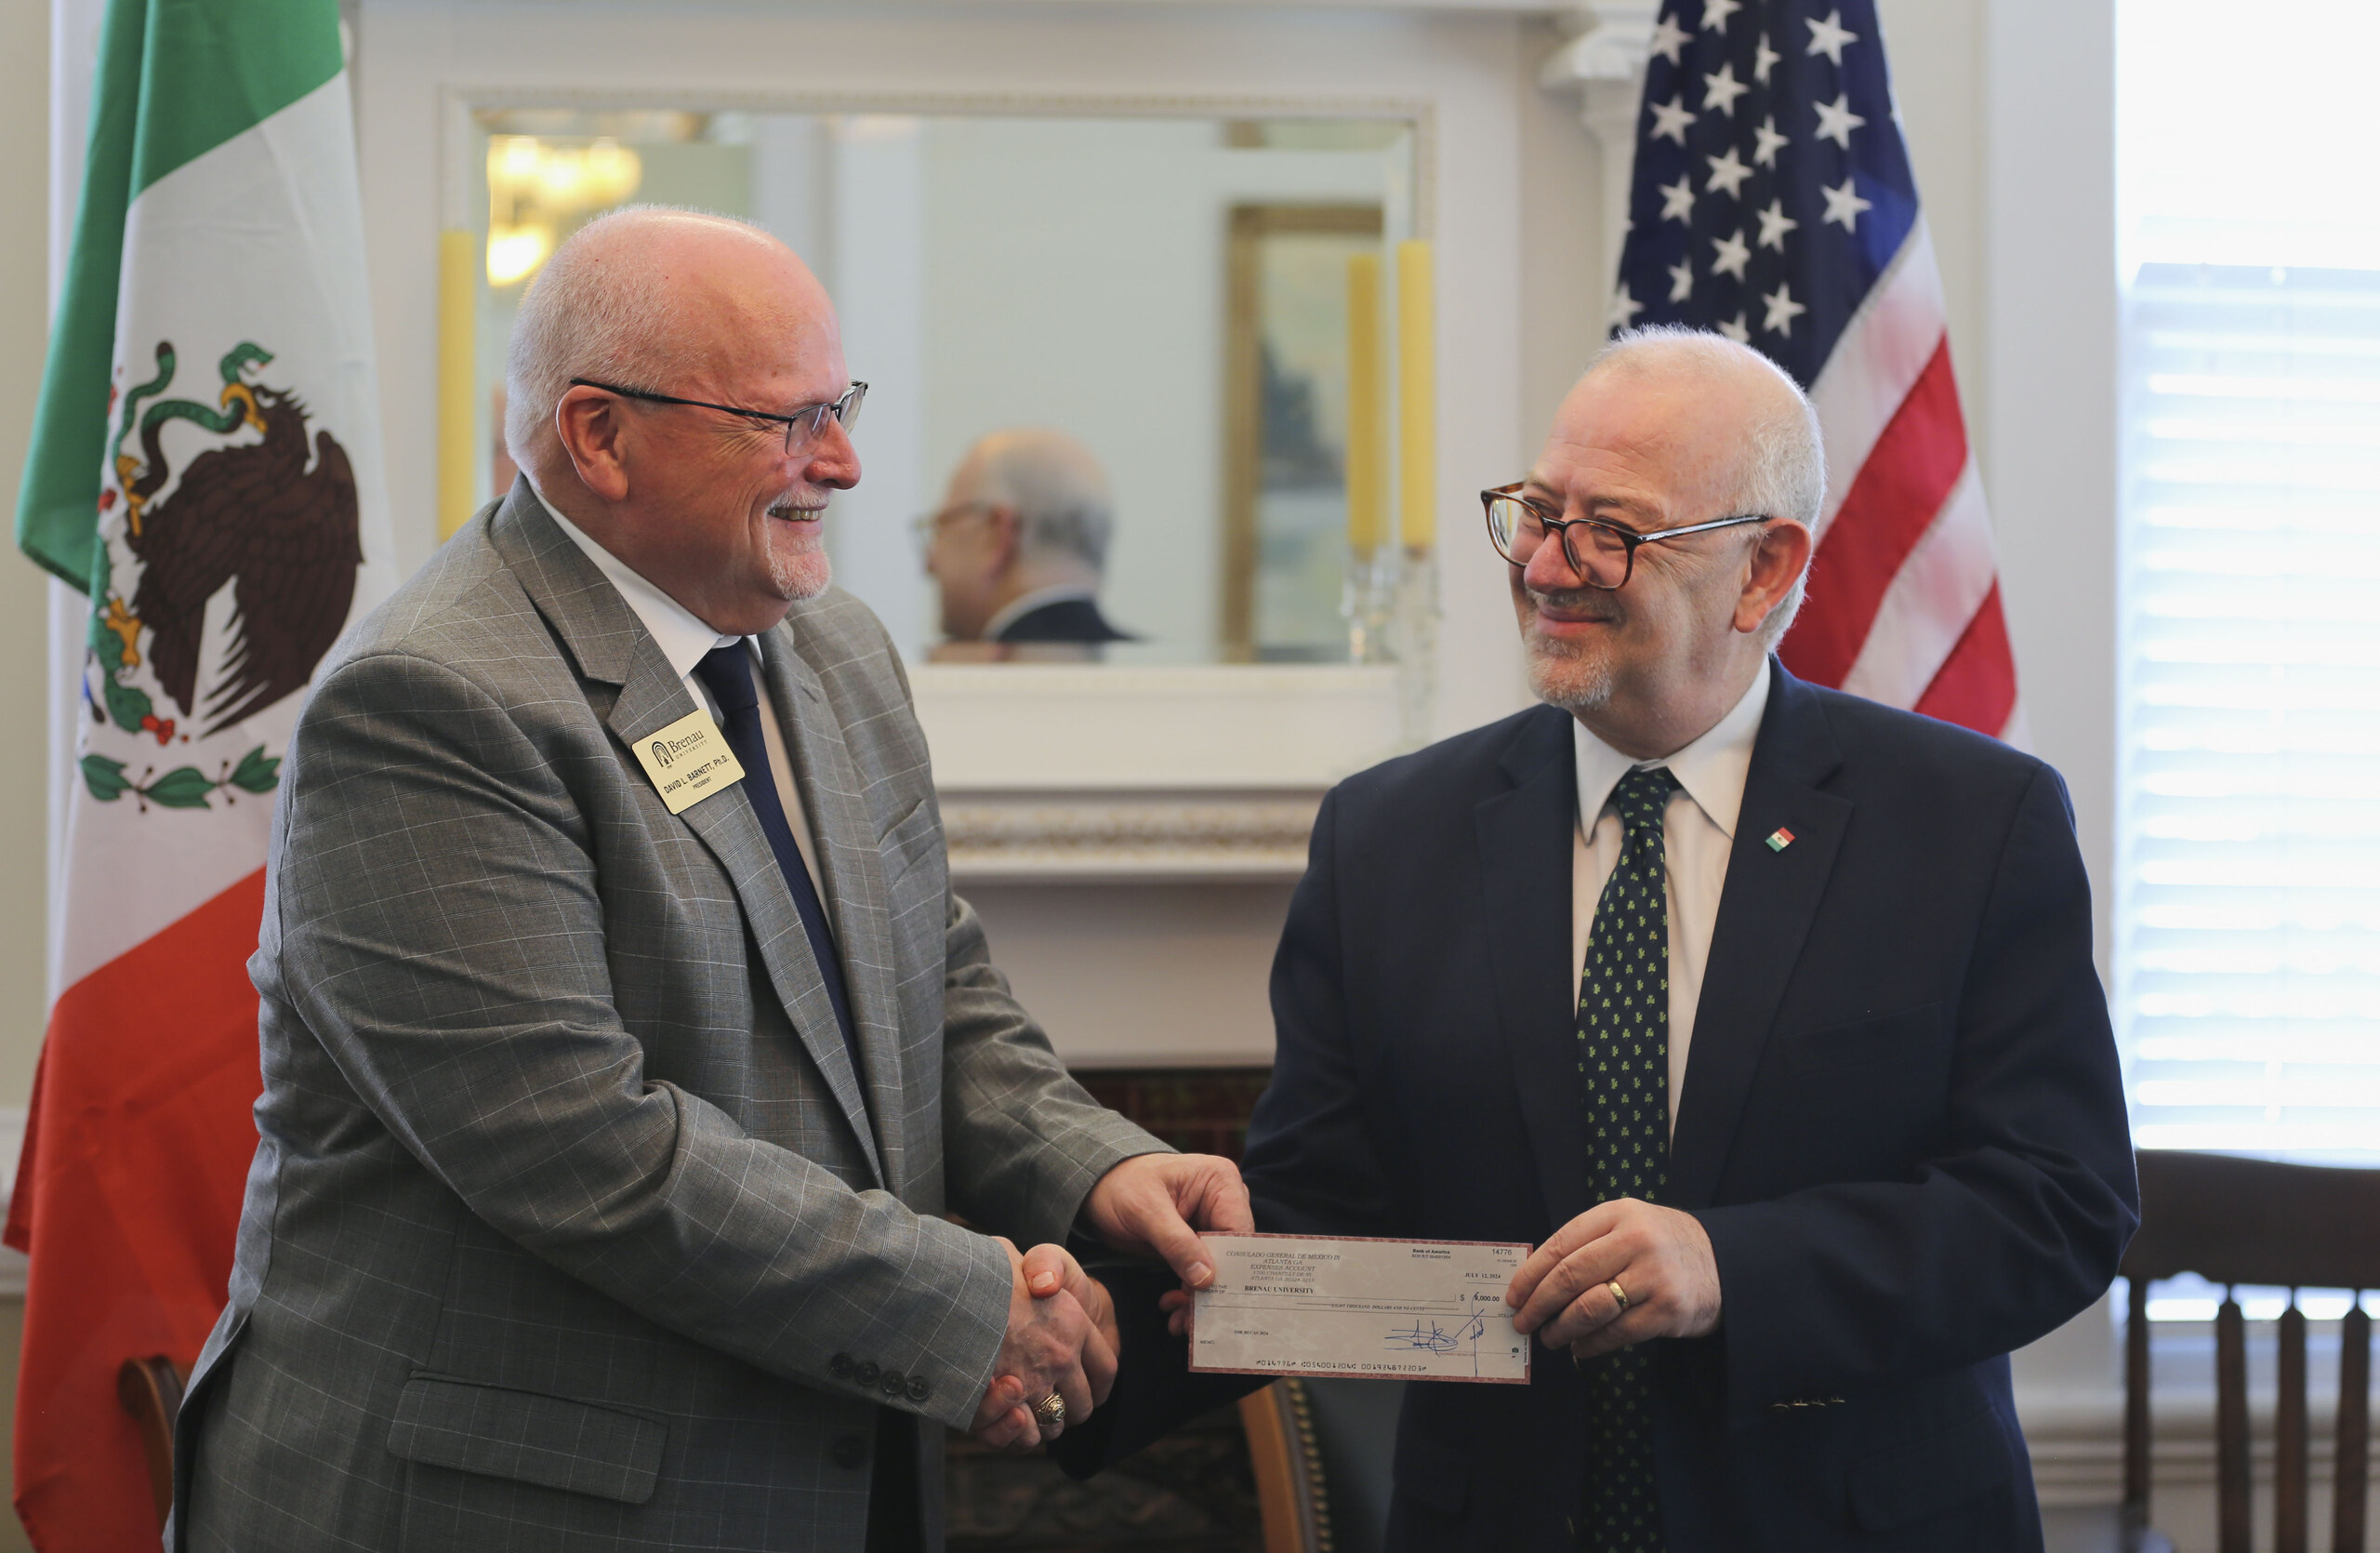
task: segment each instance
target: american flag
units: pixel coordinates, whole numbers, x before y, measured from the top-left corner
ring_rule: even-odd
[[[1821,423],[1831,477],[1804,611],[1779,650],[1795,675],[2005,737],[2021,737],[2014,667],[2000,600],[1990,526],[1951,371],[1939,275],[1894,108],[1874,0],[1666,0],[1655,23],[1635,152],[1629,225],[1614,306],[1614,325],[1672,323],[1716,330],[1765,352],[1810,392]]]

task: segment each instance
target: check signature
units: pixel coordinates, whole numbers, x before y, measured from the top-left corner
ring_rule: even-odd
[[[1409,1326],[1394,1329],[1386,1334],[1385,1346],[1391,1348],[1414,1350],[1441,1354],[1452,1352],[1467,1342],[1474,1341],[1484,1334],[1484,1321],[1478,1317],[1459,1323],[1451,1334],[1435,1321],[1425,1321],[1418,1319]]]

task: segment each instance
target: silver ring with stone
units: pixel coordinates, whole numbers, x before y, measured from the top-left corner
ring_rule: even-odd
[[[1038,1402],[1033,1411],[1045,1433],[1053,1434],[1064,1430],[1066,1421],[1066,1407],[1062,1396],[1053,1390]]]

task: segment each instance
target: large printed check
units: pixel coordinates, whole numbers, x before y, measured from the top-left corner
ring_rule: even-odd
[[[1250,1235],[1207,1237],[1204,1242],[1214,1257],[1215,1281],[1195,1295],[1190,1368],[1196,1371],[1527,1383],[1531,1341],[1515,1331],[1502,1294],[1530,1250],[1522,1244]]]

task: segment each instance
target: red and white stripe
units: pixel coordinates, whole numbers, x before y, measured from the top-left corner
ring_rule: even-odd
[[[1831,471],[1804,611],[1779,648],[1795,675],[2022,743],[2014,665],[2001,605],[1990,522],[1951,370],[1939,273],[1922,219],[1844,331],[1812,390]]]

